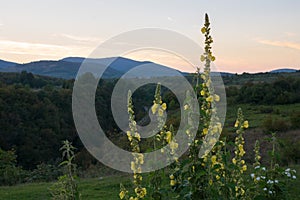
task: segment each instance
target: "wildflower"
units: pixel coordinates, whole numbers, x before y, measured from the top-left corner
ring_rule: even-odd
[[[147,193],[146,188],[135,188],[135,192],[137,196],[137,197],[142,198],[144,198]]]
[[[176,185],[176,181],[174,180],[170,180],[170,184],[171,186],[175,186]]]
[[[294,179],[296,179],[296,176],[294,175],[291,177]]]
[[[219,96],[215,94],[214,96],[214,100],[217,102],[219,102],[220,101],[220,97]]]
[[[159,109],[158,112],[158,114],[160,117],[163,116],[164,111],[162,110],[164,109]]]
[[[207,103],[208,102],[212,102],[213,100],[213,98],[214,97],[210,96],[206,98]]]
[[[247,165],[243,165],[242,168],[243,171],[246,171],[247,169]]]
[[[206,27],[202,27],[201,30],[202,34],[206,33]]]
[[[167,143],[170,143],[172,138],[172,133],[169,131],[167,131],[166,134],[165,139]]]
[[[157,109],[159,106],[159,104],[154,103],[154,104],[151,109],[152,110],[152,114],[155,114],[157,110]]]
[[[256,180],[259,181],[260,181],[260,177],[257,177]]]
[[[184,105],[184,110],[188,110],[189,109],[189,105]]]
[[[236,164],[236,159],[234,157],[232,160],[233,165],[234,164]]]
[[[264,191],[267,191],[267,188],[263,188]]]
[[[256,174],[252,173],[250,174],[251,178],[254,178],[256,176],[254,175]]]
[[[205,127],[203,130],[203,135],[207,135],[208,131],[207,127],[206,129]]]
[[[120,199],[123,199],[125,197],[126,193],[127,192],[122,190],[119,194]]]
[[[167,107],[166,103],[163,103],[161,107],[164,111],[165,109],[166,111]]]
[[[212,165],[215,165],[216,163],[217,158],[214,154],[211,158]]]
[[[249,126],[249,125],[248,121],[244,121],[243,126],[243,127],[247,129]]]
[[[237,119],[234,126],[236,129],[239,125],[239,121]]]

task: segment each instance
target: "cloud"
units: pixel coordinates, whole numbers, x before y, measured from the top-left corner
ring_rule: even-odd
[[[90,52],[90,49],[86,47],[74,46],[66,46],[49,44],[37,43],[23,42],[8,40],[0,40],[0,51],[1,53],[20,54],[34,55],[51,56],[55,56],[74,55],[82,54],[86,53],[86,54]]]
[[[101,40],[100,38],[94,37],[85,37],[79,36],[68,34],[54,34],[54,36],[58,36],[66,38],[72,40],[79,42],[100,42]]]
[[[281,41],[265,40],[258,40],[259,43],[272,46],[280,47],[289,48],[297,50],[300,50],[300,43],[294,42],[285,41]]]

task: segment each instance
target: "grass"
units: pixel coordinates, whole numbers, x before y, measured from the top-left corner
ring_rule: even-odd
[[[129,176],[116,176],[112,177],[108,177],[101,179],[83,179],[79,181],[79,189],[82,195],[82,200],[89,200],[100,199],[107,200],[118,199],[118,193],[119,195],[120,186],[119,188],[120,183],[129,184],[130,180]],[[0,187],[0,200],[44,200],[51,199],[50,193],[48,189],[52,183],[29,183],[27,184],[22,184],[15,186],[10,186]]]
[[[93,200],[97,199],[106,200],[110,200],[119,199],[118,195],[119,193],[119,185],[120,183],[124,184],[129,190],[130,186],[130,176],[118,176],[106,177],[102,179],[81,179],[79,182],[79,188],[82,195],[82,200]],[[52,183],[29,183],[27,184],[22,184],[15,186],[10,186],[0,187],[0,200],[45,200],[50,199],[50,194],[48,190]],[[300,184],[300,165],[292,166],[292,168],[297,170],[297,180],[290,185],[290,189],[291,193],[289,198],[292,200],[298,200],[300,195],[300,190],[299,192]]]

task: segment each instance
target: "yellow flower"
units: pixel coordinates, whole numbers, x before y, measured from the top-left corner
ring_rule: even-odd
[[[218,175],[216,175],[216,179],[219,180],[220,178],[220,176]]]
[[[210,146],[211,145],[214,145],[217,141],[217,139],[215,138],[211,138],[209,141]]]
[[[247,169],[247,165],[243,165],[242,168],[243,171],[246,171]]]
[[[243,160],[241,160],[241,164],[244,165],[245,163],[245,161]]]
[[[120,199],[123,199],[125,196],[126,192],[125,191],[121,191],[119,194]]]
[[[129,141],[133,141],[132,140],[131,132],[129,131],[127,131],[127,136]]]
[[[202,62],[205,61],[205,56],[203,55],[201,55],[200,59]]]
[[[239,126],[239,122],[238,119],[235,123],[234,127],[237,128]]]
[[[211,158],[212,165],[214,165],[218,162],[216,162],[217,158],[214,154]]]
[[[163,103],[161,107],[162,107],[163,110],[166,110],[167,108],[167,107],[166,103]]]
[[[206,28],[205,27],[201,28],[202,35],[203,34],[206,32]]]
[[[245,193],[245,191],[242,187],[241,189],[241,195],[244,195]]]
[[[213,183],[212,179],[209,180],[209,185],[212,185]]]
[[[140,198],[144,198],[145,197],[147,193],[146,188],[135,188],[135,192],[138,197]]]
[[[233,165],[234,164],[236,164],[236,159],[234,157],[232,160]]]
[[[201,96],[204,96],[205,95],[205,91],[203,90],[200,91]]]
[[[163,116],[163,111],[164,113],[163,109],[159,109],[158,112],[158,113],[160,117]]]
[[[172,133],[169,131],[167,131],[165,137],[166,142],[169,143],[171,142],[172,137]]]
[[[177,143],[173,141],[171,141],[170,143],[170,147],[173,151],[174,150],[178,148],[178,143]]]
[[[217,102],[219,102],[220,101],[220,97],[219,96],[215,94],[214,96],[214,100]]]
[[[131,165],[131,170],[134,171],[136,170],[135,164],[132,160]]]
[[[211,61],[215,61],[216,57],[215,59],[215,56],[211,56],[210,60],[211,58]]]
[[[176,181],[175,180],[171,180],[170,183],[171,187],[172,186],[176,185]]]
[[[188,105],[184,105],[184,110],[190,109],[189,108],[189,106]]]
[[[157,109],[159,106],[159,104],[154,103],[154,104],[151,109],[152,110],[152,114],[155,114],[157,110]]]
[[[171,180],[175,178],[173,174],[169,176],[171,177],[170,178]]]
[[[249,126],[249,125],[248,121],[244,121],[243,126],[245,127],[243,128],[248,128]]]
[[[206,129],[205,127],[203,130],[203,135],[207,135],[208,131],[207,127]]]
[[[213,98],[214,97],[210,96],[206,98],[207,103],[208,102],[212,102],[213,100]]]
[[[135,132],[135,136],[140,142],[141,139],[139,138],[141,138],[139,133]]]

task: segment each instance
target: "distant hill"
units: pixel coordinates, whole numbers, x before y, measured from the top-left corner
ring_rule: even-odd
[[[150,66],[150,70],[147,74],[140,72],[133,75],[139,77],[164,76],[168,76],[171,68],[165,66],[150,62],[146,61],[142,62],[120,57],[93,59],[89,58],[87,59],[79,57],[69,57],[61,60],[55,61],[39,61],[23,64],[10,63],[3,61],[3,67],[0,67],[0,72],[20,72],[25,71],[30,72],[34,74],[54,77],[66,79],[71,79],[75,78],[78,71],[83,61],[89,63],[95,67],[94,69],[99,68],[107,68],[103,74],[102,78],[118,78],[130,70],[140,65],[146,64]]]
[[[282,69],[278,69],[270,71],[270,73],[290,73],[297,72],[297,70],[295,69],[284,68]]]
[[[5,61],[4,60],[0,60],[0,70],[3,69],[4,69],[15,66],[17,63]]]
[[[72,57],[68,57],[57,61],[49,61],[45,60],[21,64],[0,60],[0,72],[20,72],[25,71],[30,72],[34,74],[53,77],[67,79],[71,79],[75,78],[80,66],[84,62],[90,63],[94,68],[95,70],[101,68],[107,68],[104,73],[102,77],[105,78],[118,78],[130,70],[138,66],[143,65],[148,65],[148,69],[147,74],[141,71],[133,75],[136,77],[166,76],[170,76],[170,68],[166,66],[160,65],[152,62],[146,61],[138,61],[125,58],[121,57],[101,58],[94,58]],[[269,72],[270,74],[281,73],[288,73],[297,72],[297,69],[281,69],[273,70]],[[222,77],[231,77],[236,75],[236,74],[225,72],[212,72],[212,76],[215,76],[221,74]],[[190,73],[182,72],[175,70],[185,76],[189,75]]]

